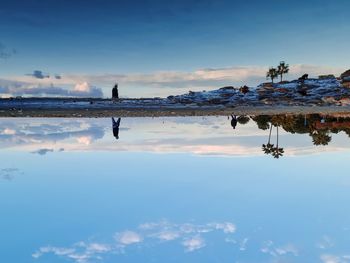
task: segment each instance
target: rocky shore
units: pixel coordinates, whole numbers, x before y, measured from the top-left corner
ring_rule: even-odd
[[[125,116],[156,116],[189,115],[225,115],[232,111],[249,112],[259,111],[263,112],[270,111],[273,115],[277,112],[295,113],[328,111],[335,112],[350,112],[350,69],[337,78],[331,75],[310,79],[302,79],[277,83],[263,83],[256,87],[243,87],[237,88],[230,86],[211,91],[191,92],[181,95],[164,98],[134,99],[125,99],[113,100],[109,99],[75,98],[14,98],[0,99],[0,116],[51,116],[55,117],[80,116],[94,117],[118,115]]]
[[[331,75],[325,76],[315,79],[310,79],[289,81],[285,81],[281,83],[264,83],[255,88],[245,86],[240,88],[235,88],[231,86],[221,88],[217,90],[198,92],[190,92],[187,94],[176,96],[169,96],[168,99],[171,103],[194,104],[201,106],[210,105],[243,106],[262,106],[266,105],[277,106],[346,106],[350,105],[350,70],[345,72],[338,78]]]

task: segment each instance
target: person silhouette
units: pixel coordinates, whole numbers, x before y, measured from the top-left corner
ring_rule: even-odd
[[[114,138],[115,137],[118,141],[119,137],[119,129],[121,118],[118,118],[116,122],[115,120],[112,116],[112,125]]]
[[[112,90],[112,99],[114,100],[119,99],[118,87],[118,83],[116,83]]]
[[[237,125],[237,119],[236,115],[231,115],[231,119],[232,117],[231,121],[231,125],[233,129],[235,129]]]

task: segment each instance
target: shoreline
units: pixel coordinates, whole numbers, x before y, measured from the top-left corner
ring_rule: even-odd
[[[29,117],[58,118],[88,118],[121,117],[159,117],[214,116],[228,116],[232,114],[239,115],[273,115],[286,114],[293,115],[304,114],[345,115],[350,116],[350,106],[248,106],[226,107],[217,107],[213,106],[209,107],[191,107],[186,106],[182,107],[175,107],[139,108],[113,108],[115,109],[95,108],[47,108],[43,107],[37,108],[13,109],[0,109],[0,118],[13,117]]]
[[[173,116],[225,116],[233,114],[238,115],[265,115],[288,114],[310,114],[314,113],[323,114],[345,114],[350,113],[350,81],[344,76],[342,80],[327,75],[327,78],[295,80],[278,83],[264,83],[253,89],[245,86],[238,89],[231,86],[220,88],[215,90],[195,92],[191,91],[185,94],[160,98],[122,98],[118,99],[98,98],[76,98],[72,97],[58,98],[47,97],[31,98],[24,98],[20,97],[0,99],[0,117],[109,117],[113,116],[124,117],[150,117]]]

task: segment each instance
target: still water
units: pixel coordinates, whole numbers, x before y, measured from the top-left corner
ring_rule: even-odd
[[[115,118],[114,127],[110,118],[102,119],[0,119],[0,262],[163,262],[350,262],[350,179],[348,168],[350,161],[350,119],[343,116],[308,115],[304,116],[241,116],[234,120],[230,117],[123,118]]]

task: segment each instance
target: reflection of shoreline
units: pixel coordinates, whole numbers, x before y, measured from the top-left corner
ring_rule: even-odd
[[[261,115],[253,117],[252,118],[256,123],[259,129],[266,130],[273,126],[278,128],[279,127],[283,128],[287,132],[293,134],[307,134],[311,137],[313,142],[315,146],[322,145],[328,145],[332,140],[331,134],[336,134],[340,132],[345,132],[350,138],[350,117],[341,117],[330,115],[312,114],[307,115],[277,115],[275,116]],[[271,137],[271,130],[270,135]]]
[[[331,116],[311,115],[281,115],[275,116],[263,115],[247,117],[242,115],[237,117],[237,128],[233,130],[227,117],[197,117],[191,118],[185,117],[156,119],[146,118],[129,118],[123,119],[123,124],[120,129],[125,131],[116,144],[114,139],[110,119],[3,119],[0,131],[0,148],[10,148],[20,151],[36,153],[41,155],[64,152],[99,152],[103,151],[126,152],[137,152],[161,154],[181,153],[205,156],[243,156],[247,157],[258,156],[263,156],[261,149],[262,144],[266,144],[269,135],[268,128],[275,127],[271,136],[271,144],[276,145],[276,127],[279,127],[279,143],[278,152],[272,151],[278,156],[284,155],[289,156],[315,154],[319,153],[319,148],[314,147],[312,143],[320,143],[317,145],[324,145],[322,138],[329,140],[333,132],[343,131],[338,137],[342,140],[336,140],[329,146],[322,148],[322,152],[335,152],[348,150],[350,141],[344,136],[350,119]],[[318,129],[321,124],[322,130]],[[293,134],[302,134],[297,136]]]

